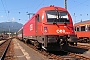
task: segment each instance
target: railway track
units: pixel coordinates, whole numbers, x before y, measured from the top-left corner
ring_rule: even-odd
[[[4,60],[5,55],[10,44],[11,40],[10,39],[4,42],[0,45],[0,60]]]
[[[76,46],[71,46],[75,48],[80,48],[89,50],[90,49],[90,45],[88,44],[84,45],[86,44],[81,44],[81,43]]]
[[[84,43],[78,43],[78,47],[86,49],[90,49],[90,44]]]
[[[80,53],[79,52],[77,53],[73,53],[71,52],[67,55],[75,57],[79,59],[88,60],[90,60],[90,53],[89,55],[90,51],[90,45],[86,43],[78,43],[76,47],[75,48],[79,49]],[[83,52],[81,54],[81,52],[83,48]],[[80,51],[80,49],[81,49],[81,50]],[[78,55],[78,53],[79,53],[79,54]]]
[[[0,40],[0,46],[5,42],[7,41],[5,40]]]
[[[80,54],[70,53],[69,56],[72,56],[78,58],[76,59],[85,60],[90,60],[90,57],[88,56],[84,56],[86,55]]]

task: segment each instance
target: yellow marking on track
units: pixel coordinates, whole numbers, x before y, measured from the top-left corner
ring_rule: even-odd
[[[19,55],[21,56],[13,56],[16,57],[24,57],[24,55]]]

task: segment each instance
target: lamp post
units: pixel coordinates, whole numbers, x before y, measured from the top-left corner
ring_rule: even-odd
[[[30,18],[30,13],[26,14],[29,15],[29,20]]]
[[[88,17],[88,13],[87,16]],[[88,19],[88,20],[89,20],[90,19]]]
[[[81,18],[81,23],[82,21],[82,17]],[[81,13],[80,16],[82,16],[82,15]]]
[[[67,0],[64,0],[64,6],[66,10],[67,8]]]
[[[76,24],[76,17],[77,17],[75,13],[74,12],[75,22]]]
[[[8,22],[9,20],[9,15],[10,11],[8,11]]]
[[[9,27],[9,39],[10,37],[10,25]]]
[[[30,20],[30,15],[34,15],[34,13],[30,13],[26,12],[27,14],[28,16],[29,14],[29,18]]]

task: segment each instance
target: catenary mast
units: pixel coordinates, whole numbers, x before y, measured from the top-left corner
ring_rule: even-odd
[[[64,0],[64,6],[66,10],[67,8],[67,0]]]

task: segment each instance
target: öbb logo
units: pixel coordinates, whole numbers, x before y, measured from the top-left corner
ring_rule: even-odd
[[[65,33],[65,30],[63,29],[59,29],[61,30],[57,29],[56,32],[59,33]]]
[[[34,30],[33,29],[33,24],[30,24],[30,31]]]

